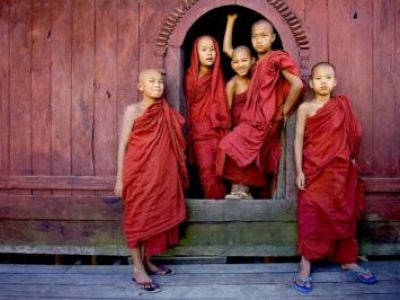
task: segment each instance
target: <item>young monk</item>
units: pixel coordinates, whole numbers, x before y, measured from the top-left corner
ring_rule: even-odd
[[[220,64],[220,57],[218,45],[215,39],[210,36],[201,36],[195,40],[191,56],[191,63],[185,75],[185,87],[188,110],[189,142],[189,157],[190,163],[197,165],[199,169],[201,185],[204,193],[204,197],[210,199],[222,199],[226,193],[226,188],[221,178],[215,174],[215,170],[216,148],[219,141],[227,134],[230,127],[230,120],[225,91],[225,85]]]
[[[231,59],[231,66],[235,73],[235,74],[228,82],[226,86],[226,90],[228,105],[230,109],[231,121],[231,127],[232,129],[240,123],[241,114],[246,101],[246,97],[250,79],[250,71],[255,62],[255,60],[249,48],[245,46],[239,46],[233,49],[232,46],[232,34],[234,22],[238,15],[237,14],[227,15],[227,21],[223,44],[223,50]],[[249,188],[239,182],[232,182],[231,192],[224,197],[227,199],[253,199],[249,192]],[[262,176],[256,169],[255,177]]]
[[[336,85],[335,68],[329,62],[322,62],[317,64],[312,68],[310,86],[314,93],[314,97],[311,101],[302,103],[297,112],[295,142],[294,146],[297,177],[296,184],[299,189],[298,200],[298,250],[301,256],[300,272],[293,280],[293,284],[300,292],[308,292],[312,291],[311,266],[311,261],[329,258],[341,264],[343,269],[351,271],[360,282],[368,284],[376,283],[377,279],[372,272],[357,265],[358,245],[356,239],[356,226],[357,216],[363,206],[363,197],[358,180],[358,173],[355,160],[357,154],[361,132],[361,127],[351,108],[350,101],[344,96],[331,97],[331,93]]]
[[[284,51],[274,51],[270,49],[276,37],[273,25],[264,19],[252,25],[252,45],[258,55],[258,61],[254,70],[247,93],[246,103],[243,109],[240,122],[229,135],[224,138],[219,144],[217,158],[217,173],[235,183],[240,183],[243,188],[249,187],[263,187],[267,186],[266,177],[267,173],[277,174],[281,150],[280,139],[280,133],[284,121],[292,110],[294,105],[298,99],[303,87],[299,72],[292,58]],[[240,191],[246,194],[246,190]]]
[[[138,90],[143,94],[143,99],[138,103],[129,105],[126,110],[123,119],[121,135],[118,151],[118,170],[115,188],[115,195],[124,199],[124,231],[128,246],[131,250],[133,261],[133,279],[141,289],[150,292],[160,292],[160,288],[148,275],[172,275],[173,271],[165,267],[154,265],[150,260],[151,256],[164,252],[169,245],[177,244],[179,240],[178,229],[178,224],[186,218],[183,188],[188,185],[188,179],[184,153],[185,141],[181,131],[184,120],[182,116],[170,108],[166,101],[162,96],[164,87],[162,76],[158,70],[147,69],[140,72],[138,86]]]

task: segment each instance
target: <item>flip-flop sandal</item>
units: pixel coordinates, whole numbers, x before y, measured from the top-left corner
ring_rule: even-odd
[[[357,271],[345,268],[342,268],[346,271],[349,271],[357,281],[358,281],[365,284],[374,284],[378,282],[376,275],[367,268],[362,268],[362,271]]]
[[[157,293],[161,291],[161,289],[154,281],[142,282],[138,282],[133,278],[132,277],[132,281],[141,289],[149,293]]]
[[[305,277],[301,276],[298,274],[293,277],[292,284],[296,289],[297,290],[302,293],[309,293],[311,292],[313,288],[312,283],[312,278],[311,276]]]
[[[253,199],[253,198],[249,193],[243,192],[231,192],[231,193],[225,196],[225,199],[244,200],[247,199]]]
[[[153,271],[149,269],[147,269],[147,271],[149,274],[150,275],[169,276],[176,274],[174,273],[176,272],[172,269],[168,268],[164,266],[157,266],[158,271]]]

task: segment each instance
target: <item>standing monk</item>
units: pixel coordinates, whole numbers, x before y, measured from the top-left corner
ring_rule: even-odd
[[[303,293],[312,291],[311,272],[311,261],[328,258],[341,264],[343,269],[350,270],[357,279],[363,283],[370,284],[378,282],[375,275],[370,271],[357,265],[358,247],[356,236],[356,227],[357,217],[363,207],[363,191],[360,184],[355,159],[358,151],[361,134],[361,127],[351,108],[350,101],[344,96],[331,97],[331,92],[336,85],[335,70],[332,64],[325,61],[317,64],[312,68],[310,86],[314,93],[314,100],[301,104],[297,114],[295,142],[294,146],[297,177],[296,184],[299,189],[298,200],[298,250],[301,256],[300,272],[293,280],[294,287]]]
[[[215,39],[210,36],[201,36],[195,40],[191,56],[190,66],[186,72],[185,79],[185,87],[188,110],[189,142],[189,160],[191,164],[197,165],[199,169],[201,185],[204,193],[204,197],[210,199],[222,199],[226,193],[226,188],[221,178],[216,175],[215,168],[216,151],[218,142],[227,134],[230,127],[230,120],[228,106],[225,91],[225,85],[220,64],[220,57],[218,45]]]
[[[159,287],[148,275],[172,275],[173,271],[165,267],[153,265],[150,260],[151,256],[164,252],[169,245],[177,244],[179,240],[178,229],[178,224],[186,219],[186,215],[183,188],[188,185],[188,179],[184,153],[185,141],[181,131],[184,120],[180,114],[172,110],[162,96],[164,87],[162,76],[157,70],[148,69],[141,72],[139,76],[138,90],[143,94],[143,99],[139,102],[128,106],[124,115],[118,154],[118,170],[115,191],[116,196],[124,198],[124,231],[128,246],[131,250],[133,261],[133,279],[141,289],[151,292],[161,291]]]
[[[274,51],[270,49],[276,37],[273,25],[264,19],[254,23],[251,30],[252,36],[252,45],[258,54],[258,60],[248,88],[246,103],[243,109],[240,122],[229,135],[224,138],[219,144],[217,158],[217,173],[241,186],[263,187],[266,183],[265,178],[267,173],[277,174],[279,160],[281,152],[280,134],[284,121],[292,110],[301,93],[303,86],[299,71],[290,55],[284,51]]]

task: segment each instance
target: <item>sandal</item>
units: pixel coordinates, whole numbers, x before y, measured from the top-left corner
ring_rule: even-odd
[[[305,277],[298,274],[293,277],[292,284],[299,292],[304,293],[309,293],[311,292],[313,288],[312,283],[312,277],[310,276]]]
[[[253,199],[253,196],[252,198],[251,194],[244,192],[231,192],[231,193],[226,195],[225,198],[226,199],[243,200]]]
[[[133,278],[132,277],[132,281],[135,282],[138,287],[143,290],[150,293],[156,293],[161,291],[161,289],[154,281],[142,282],[138,282]]]
[[[146,269],[149,275],[155,275],[166,276],[170,276],[175,274],[175,271],[172,269],[168,268],[164,266],[157,266],[157,271],[153,271],[147,268]]]
[[[342,269],[346,271],[349,271],[357,281],[358,281],[365,284],[374,284],[378,282],[376,275],[367,268],[362,268],[362,266],[360,271],[351,270],[342,266]]]

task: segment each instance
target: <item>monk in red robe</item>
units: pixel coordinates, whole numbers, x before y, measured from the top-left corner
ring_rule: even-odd
[[[218,45],[215,39],[209,36],[201,36],[195,40],[191,56],[191,64],[186,73],[185,78],[185,87],[188,110],[189,142],[189,162],[198,166],[200,175],[200,182],[204,193],[204,197],[210,199],[222,199],[226,193],[226,188],[222,179],[216,175],[215,170],[216,149],[219,142],[228,132],[230,125],[230,120],[227,101],[224,86],[225,86],[220,64],[220,57]]]
[[[258,55],[258,59],[247,93],[247,100],[242,112],[240,122],[229,135],[224,138],[219,144],[217,158],[217,173],[234,182],[245,186],[262,187],[266,186],[266,173],[277,174],[279,160],[281,152],[280,134],[284,121],[298,99],[303,86],[299,71],[289,54],[283,51],[272,51],[271,46],[276,36],[272,25],[267,20],[261,20],[252,25],[252,44]]]
[[[351,271],[359,281],[369,284],[378,281],[373,273],[357,265],[358,247],[356,236],[356,226],[357,218],[363,207],[363,190],[358,178],[358,172],[355,160],[358,151],[361,132],[361,127],[352,110],[349,100],[344,96],[331,97],[331,92],[336,85],[335,70],[331,63],[323,62],[313,67],[310,85],[314,92],[313,100],[303,103],[298,110],[296,125],[295,148],[295,156],[297,176],[296,183],[299,189],[298,200],[298,250],[302,257],[300,273],[294,278],[293,283],[300,292],[309,292],[313,289],[310,274],[312,261],[328,258],[341,264],[343,268]]]
[[[128,246],[132,250],[133,264],[133,280],[144,290],[151,292],[161,291],[159,287],[149,276],[153,274],[162,275],[171,275],[173,271],[165,267],[153,265],[150,260],[151,256],[162,253],[171,245],[177,244],[179,240],[178,229],[178,224],[185,220],[186,215],[183,188],[188,186],[188,178],[184,153],[185,142],[181,129],[185,120],[180,114],[172,110],[162,97],[164,85],[161,74],[156,70],[149,69],[141,72],[139,76],[138,90],[143,93],[143,101],[128,106],[124,116],[118,153],[118,170],[115,191],[116,195],[123,198],[124,204],[124,218],[123,227]]]

